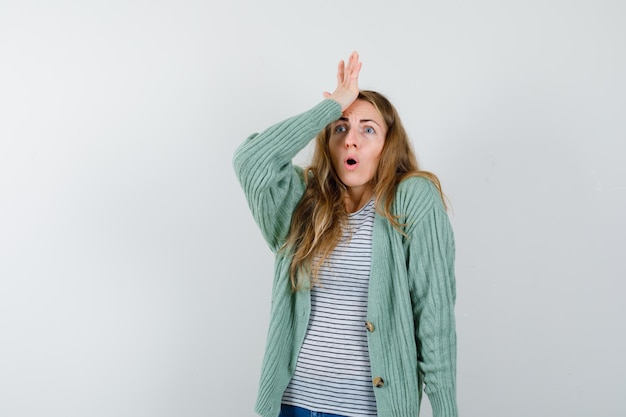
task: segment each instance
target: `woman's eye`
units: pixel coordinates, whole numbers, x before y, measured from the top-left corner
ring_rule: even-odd
[[[342,133],[346,131],[346,130],[345,126],[341,125],[339,125],[335,127],[335,133]]]
[[[366,127],[364,130],[364,132],[370,134],[374,134],[375,132],[374,128],[370,127]]]

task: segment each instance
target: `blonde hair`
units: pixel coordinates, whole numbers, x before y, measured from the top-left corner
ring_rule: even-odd
[[[292,216],[289,233],[283,249],[292,251],[290,271],[292,290],[299,290],[304,283],[303,278],[309,277],[309,286],[317,285],[319,269],[342,238],[343,228],[348,222],[348,213],[344,204],[347,188],[340,180],[333,167],[328,144],[331,132],[330,124],[317,136],[315,149],[311,165],[304,170],[306,189]],[[396,110],[386,97],[379,93],[365,90],[359,93],[357,99],[371,103],[381,115],[387,127],[387,132],[375,176],[372,180],[376,210],[383,216],[401,233],[403,224],[398,221],[400,216],[392,214],[391,209],[398,184],[404,179],[411,176],[422,176],[433,182],[444,199],[440,183],[437,177],[432,173],[420,170],[409,139]]]

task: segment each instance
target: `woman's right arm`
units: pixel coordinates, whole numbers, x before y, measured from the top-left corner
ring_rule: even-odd
[[[328,124],[338,119],[341,115],[341,107],[335,100],[326,99],[308,111],[276,124],[259,134],[253,134],[237,149],[234,155],[233,164],[254,218],[272,251],[277,252],[287,236],[292,214],[304,191],[304,182],[302,168],[292,166],[292,160],[302,148]]]
[[[293,166],[291,161],[306,144],[326,126],[339,118],[343,111],[355,101],[359,93],[358,78],[361,67],[358,54],[354,52],[350,56],[346,65],[340,60],[337,71],[337,86],[333,93],[323,93],[326,99],[310,110],[286,120],[271,127],[260,134],[251,135],[236,151],[233,162],[237,176],[242,186],[254,218],[271,249],[275,252],[279,250],[287,236],[292,214],[302,195],[305,187],[302,169]]]

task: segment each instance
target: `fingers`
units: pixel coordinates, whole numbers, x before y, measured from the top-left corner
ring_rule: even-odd
[[[343,83],[344,79],[344,73],[345,65],[343,60],[341,60],[338,65],[337,76],[337,84],[340,85]]]
[[[358,86],[358,79],[362,64],[359,60],[359,54],[355,51],[350,54],[346,64],[343,60],[339,61],[337,68],[337,85],[335,91],[332,93],[324,92],[323,95],[325,99],[332,99],[338,102],[342,106],[342,110],[344,110],[350,106],[358,96],[359,91]]]
[[[352,77],[356,75],[357,77],[360,70],[361,66],[358,53],[356,51],[352,52],[349,58],[348,63],[346,67],[345,74]]]
[[[351,79],[357,78],[361,68],[362,63],[359,60],[359,54],[355,51],[350,54],[347,64],[342,60],[339,62],[337,72],[337,79],[338,85],[349,83]]]
[[[344,71],[344,76],[342,81],[344,86],[352,89],[357,88],[359,74],[362,64],[359,60],[359,56],[356,51],[351,54],[347,64]]]
[[[358,62],[354,68],[352,69],[351,76],[354,79],[358,78],[362,64],[361,62]]]

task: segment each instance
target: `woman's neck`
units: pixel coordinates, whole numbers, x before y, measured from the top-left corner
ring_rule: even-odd
[[[347,193],[344,202],[346,209],[348,213],[353,213],[357,211],[363,207],[371,198],[373,194],[373,187],[369,186],[357,187],[352,187],[347,189]]]

